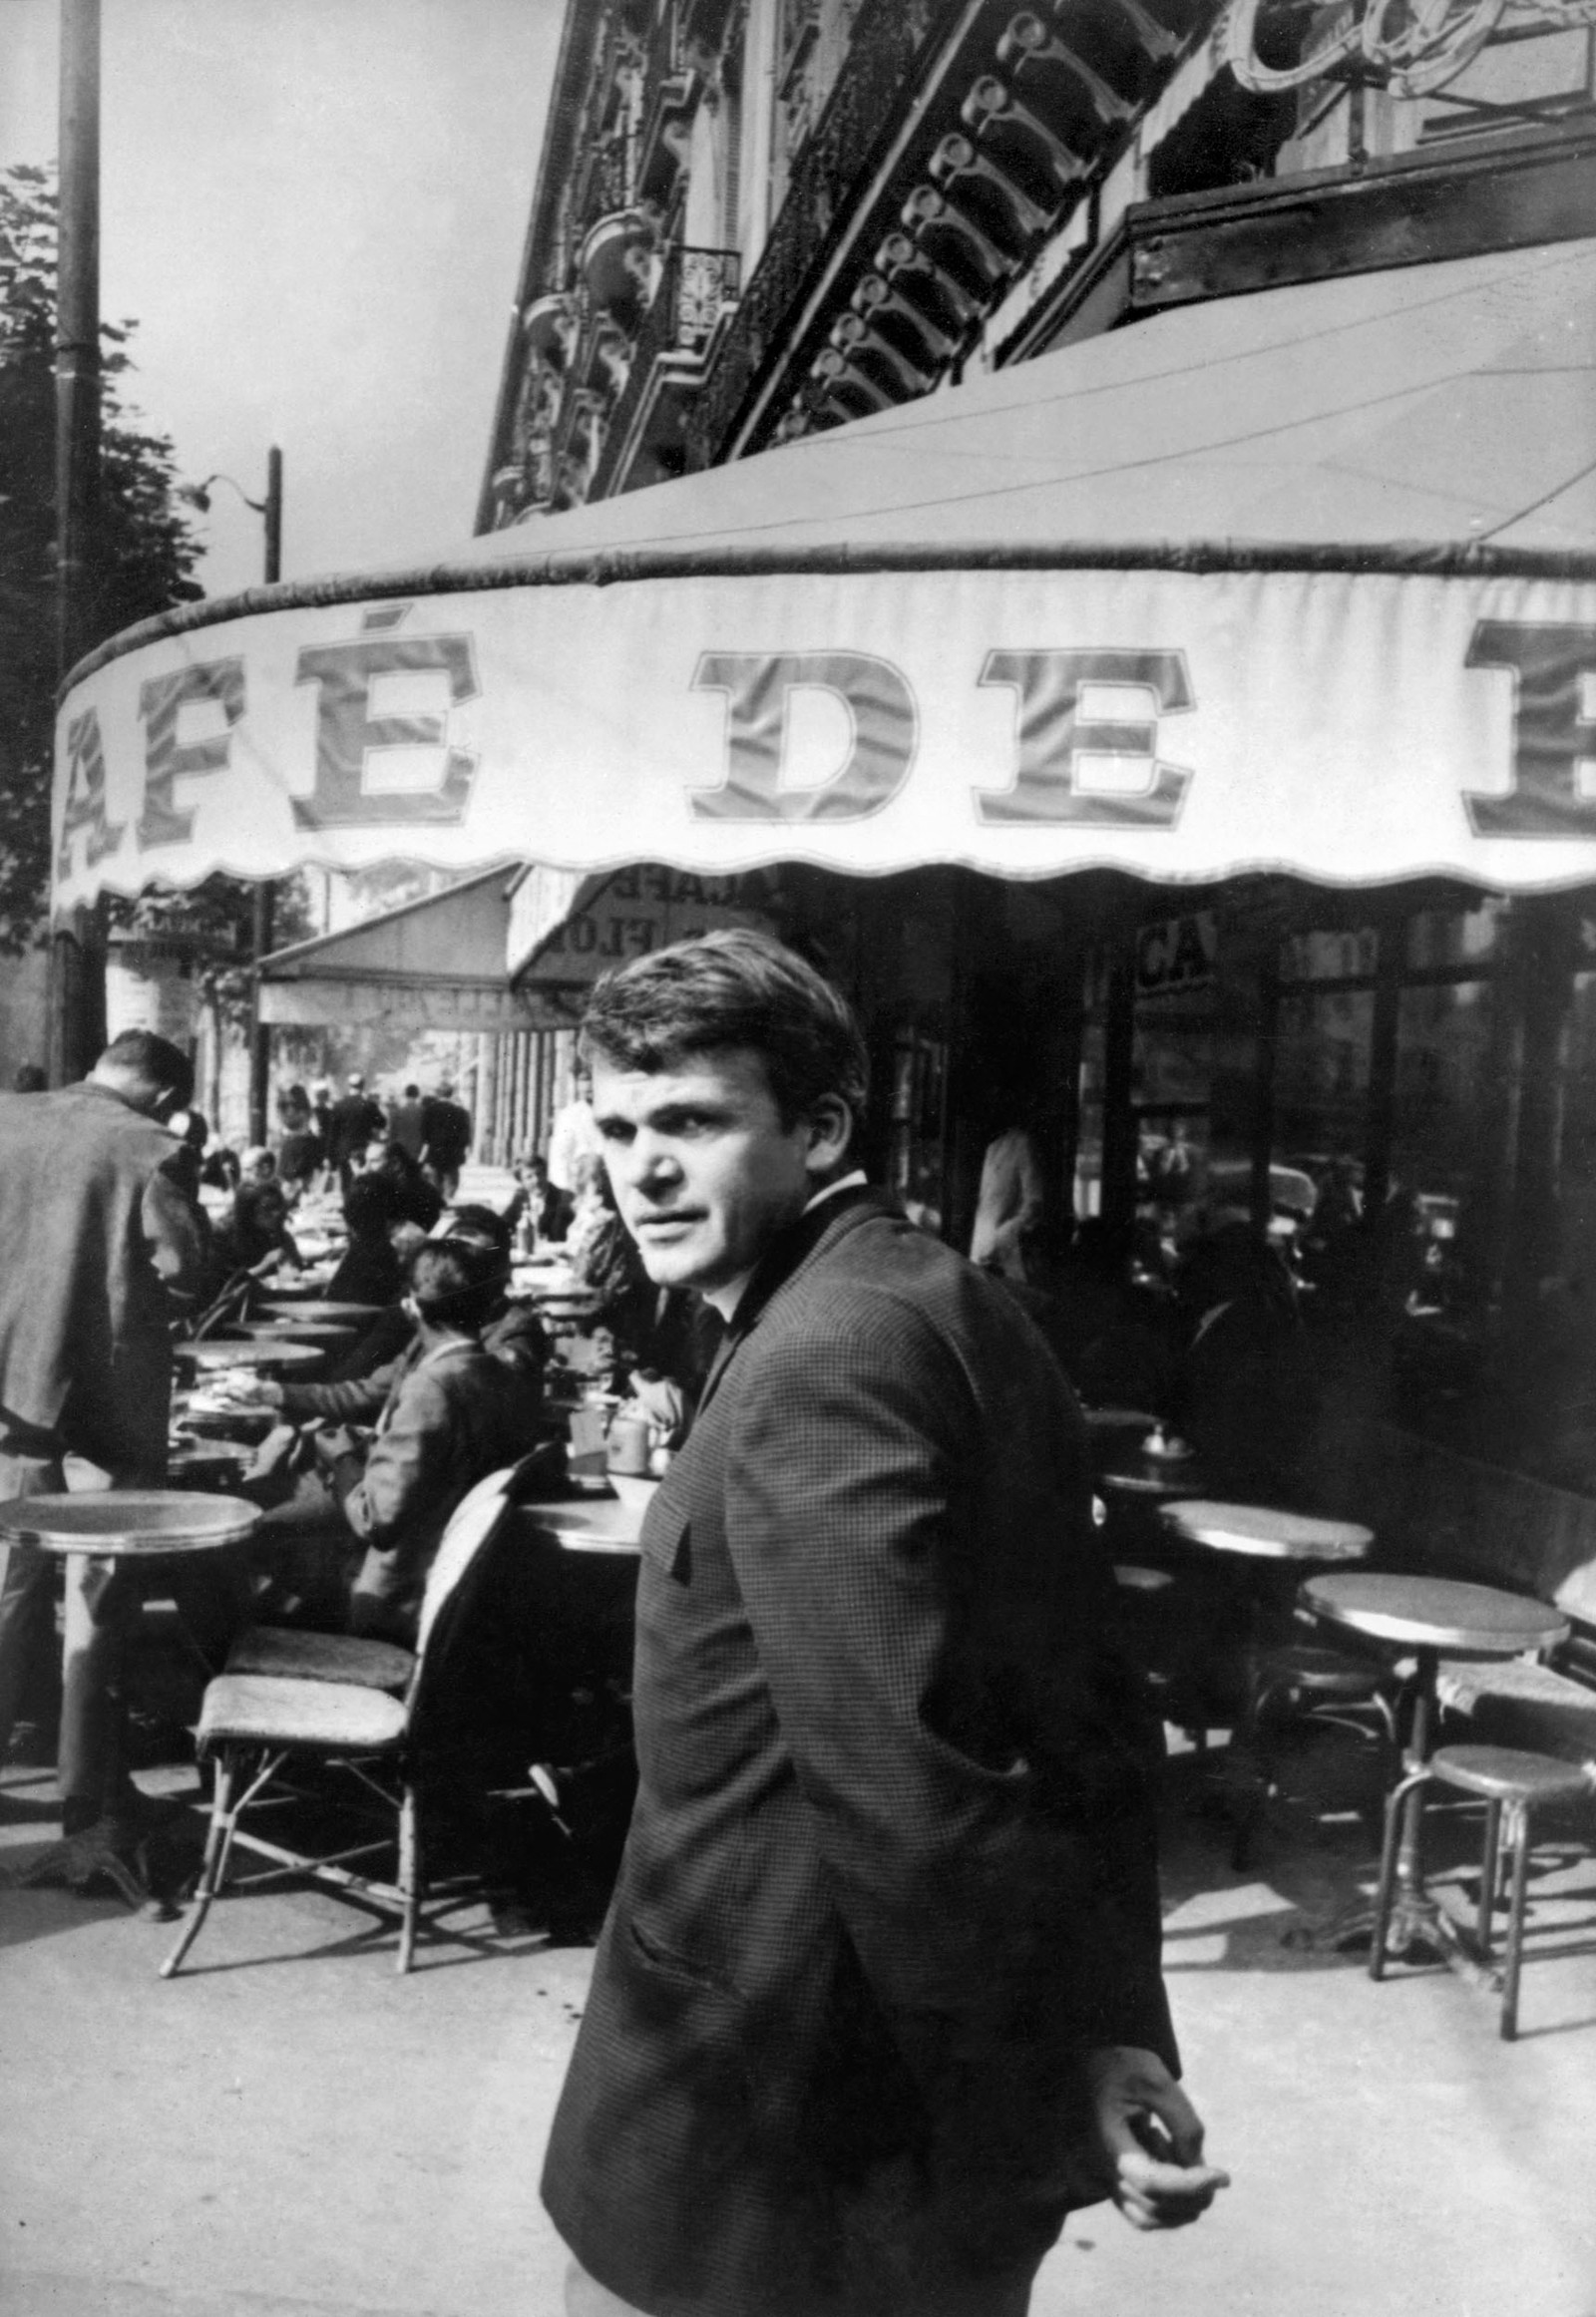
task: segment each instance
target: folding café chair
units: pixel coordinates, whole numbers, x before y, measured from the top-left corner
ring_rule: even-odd
[[[450,1520],[426,1583],[417,1646],[402,1697],[361,1677],[371,1646],[349,1637],[347,1680],[329,1673],[341,1636],[285,1636],[278,1663],[291,1664],[290,1643],[303,1643],[316,1666],[295,1671],[225,1671],[207,1685],[197,1734],[200,1756],[213,1759],[212,1800],[201,1873],[176,1945],[160,1971],[168,1979],[180,1969],[224,1881],[234,1843],[274,1863],[248,1879],[248,1885],[303,1876],[351,1897],[396,1910],[401,1921],[396,1969],[408,1973],[413,1956],[425,1883],[420,1804],[423,1755],[416,1739],[428,1706],[429,1679],[450,1625],[469,1608],[473,1577],[503,1523],[528,1459],[483,1479],[463,1500]],[[387,1847],[391,1832],[325,1853],[295,1850],[239,1825],[245,1812],[295,1799],[291,1773],[311,1763],[336,1764],[397,1820],[398,1880],[385,1883],[359,1870],[358,1863]]]

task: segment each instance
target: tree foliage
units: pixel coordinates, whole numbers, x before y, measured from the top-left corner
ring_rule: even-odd
[[[21,166],[0,172],[0,952],[17,955],[37,934],[48,893],[50,774],[56,687],[54,335],[56,307],[57,209],[53,170]],[[127,347],[136,324],[125,322],[102,329],[101,485],[88,629],[100,637],[202,592],[192,577],[201,547],[181,504],[171,440],[146,431],[141,414],[123,399],[132,363]]]

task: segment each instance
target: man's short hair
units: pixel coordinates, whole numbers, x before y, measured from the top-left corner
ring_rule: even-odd
[[[389,1176],[377,1173],[362,1173],[353,1177],[343,1199],[343,1215],[351,1237],[368,1239],[382,1236],[400,1217],[402,1209],[399,1188]]]
[[[729,1047],[758,1052],[784,1129],[792,1126],[827,1095],[840,1096],[858,1123],[868,1094],[868,1062],[863,1034],[850,1006],[837,989],[801,958],[766,934],[729,928],[670,946],[605,972],[595,985],[581,1027],[581,1051],[585,1062],[597,1055],[624,1068],[656,1073],[691,1055]]]
[[[131,1029],[122,1032],[106,1046],[94,1067],[94,1077],[132,1090],[138,1089],[153,1097],[169,1093],[176,1097],[176,1107],[185,1107],[193,1100],[194,1070],[190,1058],[174,1043],[148,1030]]]
[[[475,1334],[493,1317],[503,1293],[503,1262],[498,1250],[471,1239],[428,1240],[410,1259],[409,1289],[422,1320]]]
[[[459,1239],[492,1246],[507,1258],[512,1244],[512,1229],[503,1216],[484,1204],[468,1203],[451,1208],[436,1236],[445,1241]]]

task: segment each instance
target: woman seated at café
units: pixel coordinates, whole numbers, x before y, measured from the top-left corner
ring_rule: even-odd
[[[404,1291],[405,1277],[402,1259],[393,1242],[395,1234],[407,1223],[395,1185],[384,1173],[356,1174],[343,1198],[343,1215],[348,1237],[346,1250],[326,1286],[328,1300],[378,1306],[396,1303]]]
[[[283,1268],[301,1269],[301,1257],[287,1226],[287,1202],[275,1181],[243,1182],[234,1195],[230,1211],[212,1233],[212,1296],[244,1275],[259,1282]]]

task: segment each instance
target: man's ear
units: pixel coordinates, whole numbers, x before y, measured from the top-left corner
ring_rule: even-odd
[[[841,1095],[824,1095],[812,1106],[806,1121],[808,1139],[804,1164],[811,1175],[822,1177],[835,1172],[844,1161],[852,1139],[854,1123],[851,1107]]]

